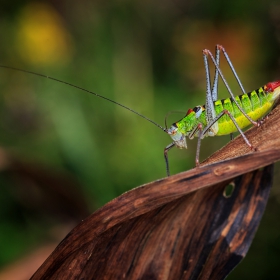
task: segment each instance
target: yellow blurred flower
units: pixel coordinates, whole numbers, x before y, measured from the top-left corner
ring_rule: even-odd
[[[18,31],[16,35],[16,45],[18,52],[22,59],[28,63],[45,66],[49,66],[56,63],[61,64],[66,63],[71,59],[73,52],[73,46],[71,36],[63,25],[63,21],[58,13],[49,5],[45,3],[31,3],[23,9],[19,17],[19,24]]]

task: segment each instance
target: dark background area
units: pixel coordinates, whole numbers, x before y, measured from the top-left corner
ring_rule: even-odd
[[[166,113],[175,110],[184,111],[205,103],[205,76],[201,50],[207,48],[214,52],[215,44],[221,44],[226,48],[247,92],[280,78],[280,5],[278,1],[179,1],[123,1],[1,1],[0,12],[0,64],[7,65],[52,76],[93,91],[127,106],[141,113],[163,126]],[[73,226],[96,209],[115,197],[134,187],[166,176],[163,149],[172,141],[169,137],[150,123],[122,108],[71,87],[38,77],[0,68],[0,239],[0,265],[2,269],[29,254],[40,245],[60,241]],[[279,279],[278,267],[280,255],[280,210],[279,165],[276,165],[274,186],[262,223],[247,257],[227,279]],[[188,150],[173,149],[169,152],[171,175],[194,167],[196,140],[188,141]],[[229,137],[217,137],[202,140],[201,161],[229,141]],[[235,95],[242,94],[223,58],[220,66]],[[168,117],[169,124],[181,118],[182,114],[173,114]],[[219,98],[228,97],[224,86],[220,83]]]

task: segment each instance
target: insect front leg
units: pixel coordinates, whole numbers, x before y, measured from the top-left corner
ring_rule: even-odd
[[[175,146],[175,143],[174,142],[165,147],[164,151],[164,155],[166,166],[166,170],[168,178],[170,175],[169,165],[168,156],[168,152],[171,148]]]

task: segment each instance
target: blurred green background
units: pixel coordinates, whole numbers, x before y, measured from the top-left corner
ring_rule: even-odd
[[[246,1],[240,0],[220,1],[129,1],[123,0],[105,1],[7,1],[1,0],[0,19],[0,64],[7,65],[46,74],[96,92],[134,109],[162,125],[166,114],[174,109],[183,111],[205,102],[205,77],[201,50],[207,48],[213,51],[216,44],[222,44],[226,48],[247,91],[255,89],[280,77],[280,1]],[[65,85],[34,76],[0,68],[0,224],[0,268],[4,269],[43,243],[60,240],[76,223],[93,211],[115,197],[130,189],[153,180],[165,177],[164,147],[171,142],[170,138],[155,126],[130,112],[108,102]],[[247,257],[227,279],[279,279],[278,265],[280,258],[280,200],[279,175],[276,174],[270,200],[259,230]],[[172,149],[169,154],[171,175],[194,167],[196,141],[188,141],[189,150]],[[202,141],[201,161],[229,141],[229,137],[216,137]],[[223,60],[221,68],[236,95],[242,93]],[[183,116],[174,113],[168,119],[169,124]],[[221,85],[220,98],[228,95]],[[276,173],[280,168],[276,164]]]

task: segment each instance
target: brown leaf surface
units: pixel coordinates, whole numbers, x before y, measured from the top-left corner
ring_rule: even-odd
[[[218,279],[222,279],[237,265],[247,252],[256,231],[265,208],[273,178],[273,168],[271,164],[280,159],[279,130],[275,129],[279,123],[279,111],[277,107],[263,128],[253,129],[248,134],[256,133],[253,143],[260,151],[241,156],[239,156],[249,151],[243,142],[239,144],[239,137],[233,141],[221,152],[206,161],[208,163],[222,159],[223,161],[207,165],[138,187],[116,198],[94,213],[72,230],[34,275],[31,279]],[[231,182],[235,182],[235,189],[231,197],[227,198],[223,195],[225,187]],[[224,159],[237,155],[238,157],[228,160]],[[239,150],[239,145],[245,146]],[[263,140],[269,137],[268,141]],[[257,170],[265,166],[262,170]]]

